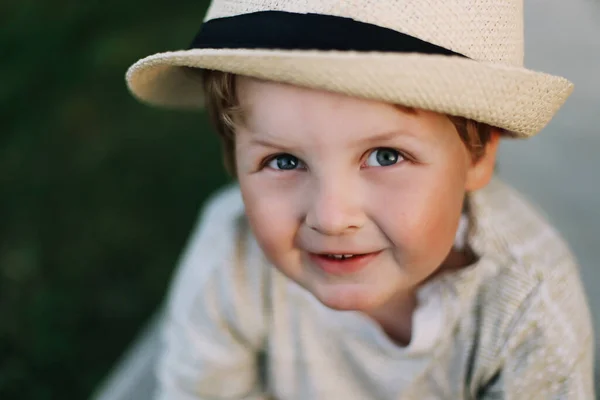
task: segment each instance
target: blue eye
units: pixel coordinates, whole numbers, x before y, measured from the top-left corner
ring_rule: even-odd
[[[379,148],[374,150],[370,153],[365,165],[369,167],[384,167],[394,165],[404,160],[404,156],[396,150],[389,148]]]
[[[303,163],[296,157],[289,154],[281,154],[274,157],[268,162],[267,166],[275,170],[294,170],[299,168],[303,168]]]

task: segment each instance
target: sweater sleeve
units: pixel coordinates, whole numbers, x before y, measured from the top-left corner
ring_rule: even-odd
[[[209,201],[189,242],[173,281],[167,304],[164,326],[163,344],[158,365],[158,388],[156,398],[160,400],[242,399],[255,400],[265,398],[261,392],[258,376],[257,357],[263,346],[265,317],[263,299],[265,275],[264,268],[252,261],[247,243],[251,237],[244,222],[242,202],[237,188],[230,188]]]
[[[592,330],[585,303],[581,303],[581,309],[567,314],[560,299],[553,298],[542,283],[529,298],[508,333],[506,342],[499,357],[499,363],[496,375],[480,393],[479,399],[484,400],[500,399],[581,400],[595,399],[593,379],[594,355]],[[575,300],[569,299],[571,303]]]

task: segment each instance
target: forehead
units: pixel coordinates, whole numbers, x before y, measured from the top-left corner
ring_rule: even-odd
[[[379,135],[386,132],[395,132],[423,140],[432,139],[436,133],[447,129],[450,122],[445,116],[436,113],[420,110],[414,110],[406,107],[334,93],[248,78],[240,77],[237,83],[237,93],[243,116],[243,125],[252,133],[271,136],[285,135],[289,138],[298,137],[312,140],[336,137],[340,139],[367,139],[372,135]]]

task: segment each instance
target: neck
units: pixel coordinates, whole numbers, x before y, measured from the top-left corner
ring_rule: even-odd
[[[380,325],[389,338],[401,346],[407,346],[410,342],[412,334],[412,317],[417,305],[416,290],[412,290],[406,292],[398,293],[384,304],[377,308],[368,312],[368,316]]]
[[[368,312],[367,315],[380,325],[389,338],[401,346],[406,346],[410,343],[412,336],[412,325],[414,312],[418,304],[416,294],[418,288],[401,292],[396,294],[389,300],[379,307]],[[471,249],[467,248],[460,251],[451,250],[449,254],[438,270],[425,281],[428,281],[443,273],[450,273],[461,269],[472,264],[477,258]]]

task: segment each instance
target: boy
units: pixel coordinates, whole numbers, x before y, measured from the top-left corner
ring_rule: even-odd
[[[592,381],[593,355],[590,316],[576,266],[563,240],[516,193],[492,177],[500,137],[531,137],[543,128],[572,91],[569,81],[522,68],[522,5],[520,1],[462,0],[343,1],[214,0],[201,31],[189,50],[153,55],[135,64],[127,74],[129,87],[138,98],[154,104],[183,107],[199,105],[202,94],[223,143],[226,163],[240,184],[217,196],[206,208],[200,227],[193,237],[173,286],[166,321],[166,342],[159,370],[159,399],[178,399],[391,399],[594,398]]]

